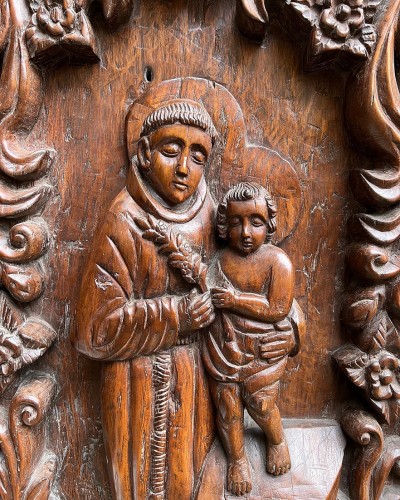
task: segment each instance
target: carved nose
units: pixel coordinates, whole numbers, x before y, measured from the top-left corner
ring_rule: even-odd
[[[176,172],[181,175],[185,175],[184,176],[188,175],[187,156],[188,155],[182,155],[180,158],[178,165],[176,169]]]
[[[248,223],[244,222],[242,226],[242,237],[245,238],[249,237],[250,235],[250,229]]]

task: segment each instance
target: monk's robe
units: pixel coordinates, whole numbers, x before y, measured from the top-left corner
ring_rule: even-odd
[[[193,497],[205,457],[214,438],[213,409],[198,345],[203,330],[182,338],[179,333],[178,302],[194,288],[182,278],[179,270],[171,268],[167,263],[167,257],[159,253],[157,245],[142,238],[134,219],[149,214],[171,225],[175,233],[181,233],[206,263],[213,251],[214,205],[203,178],[197,191],[180,210],[167,209],[152,192],[133,162],[126,186],[115,199],[94,239],[92,251],[83,276],[73,341],[77,349],[91,358],[103,361],[102,380],[102,421],[113,497],[119,499],[165,498],[188,500]]]

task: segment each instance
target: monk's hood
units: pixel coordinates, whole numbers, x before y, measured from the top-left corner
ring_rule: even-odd
[[[207,195],[207,187],[204,175],[202,178],[196,191],[189,200],[173,208],[169,208],[162,204],[155,196],[149,188],[147,182],[142,176],[139,170],[137,162],[137,157],[133,157],[129,171],[126,186],[129,193],[134,200],[142,209],[156,217],[169,222],[185,223],[193,219],[202,207]]]

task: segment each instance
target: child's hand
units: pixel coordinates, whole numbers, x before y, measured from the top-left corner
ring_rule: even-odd
[[[214,307],[219,308],[233,308],[236,302],[235,298],[235,294],[233,290],[222,288],[216,288],[211,289],[211,297]]]

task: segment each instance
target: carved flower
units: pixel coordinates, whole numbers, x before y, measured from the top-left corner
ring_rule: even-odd
[[[76,16],[74,9],[74,0],[62,0],[61,4],[50,0],[45,0],[45,4],[38,7],[36,12],[32,17],[32,24],[40,27],[42,32],[46,32],[53,37],[60,37],[71,31],[74,27]]]
[[[54,63],[64,59],[68,59],[75,63],[93,63],[99,60],[95,52],[95,41],[89,21],[84,11],[72,0],[31,0],[30,5],[33,14],[29,25],[26,31],[26,36],[30,57],[37,63]]]
[[[367,369],[367,376],[370,386],[370,393],[372,398],[379,401],[393,398],[396,399],[400,399],[400,385],[399,380],[400,376],[399,371],[399,360],[392,354],[387,351],[382,351],[379,355],[373,358]]]
[[[346,0],[334,7],[325,8],[321,13],[320,22],[321,29],[325,35],[333,39],[340,40],[345,40],[364,24],[363,0]]]

